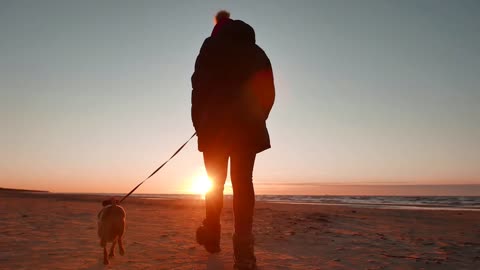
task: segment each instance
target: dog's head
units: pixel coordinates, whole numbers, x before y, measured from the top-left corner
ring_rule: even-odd
[[[105,207],[109,205],[116,205],[120,203],[118,199],[112,198],[102,201],[102,206]]]

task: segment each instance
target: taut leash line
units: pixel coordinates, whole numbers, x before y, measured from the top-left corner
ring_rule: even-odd
[[[141,182],[135,187],[127,194],[120,200],[120,204],[122,202],[128,197],[139,187],[146,181],[155,174],[163,167],[174,157],[183,149],[194,136],[196,136],[196,131],[177,151],[167,160],[154,171],[145,179]]]

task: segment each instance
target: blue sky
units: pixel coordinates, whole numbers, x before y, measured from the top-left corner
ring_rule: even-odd
[[[274,69],[277,98],[268,123],[273,148],[258,155],[254,177],[257,182],[309,183],[456,184],[480,184],[480,36],[479,1],[414,1],[174,1],[0,1],[0,119],[2,128],[0,144],[0,186],[70,191],[124,192],[145,177],[193,133],[190,118],[190,78],[201,43],[212,31],[214,14],[220,9],[230,10],[233,19],[241,19],[254,26],[258,43],[270,57]],[[197,175],[203,173],[202,158],[194,142],[139,192],[183,192]]]

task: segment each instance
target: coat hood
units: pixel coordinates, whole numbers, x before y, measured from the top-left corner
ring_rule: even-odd
[[[248,43],[255,44],[256,40],[255,39],[255,34],[254,30],[251,26],[244,22],[240,20],[230,20],[223,22],[221,24],[217,24],[212,33],[212,36],[237,42]]]

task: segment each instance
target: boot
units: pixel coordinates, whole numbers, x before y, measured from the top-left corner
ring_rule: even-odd
[[[257,270],[256,259],[254,252],[254,239],[253,235],[240,235],[234,234],[233,237],[234,259],[234,270]]]
[[[201,226],[197,228],[196,235],[196,239],[197,243],[201,245],[210,253],[217,253],[221,251],[220,246],[220,236],[221,228],[220,224],[210,224],[204,219]]]

